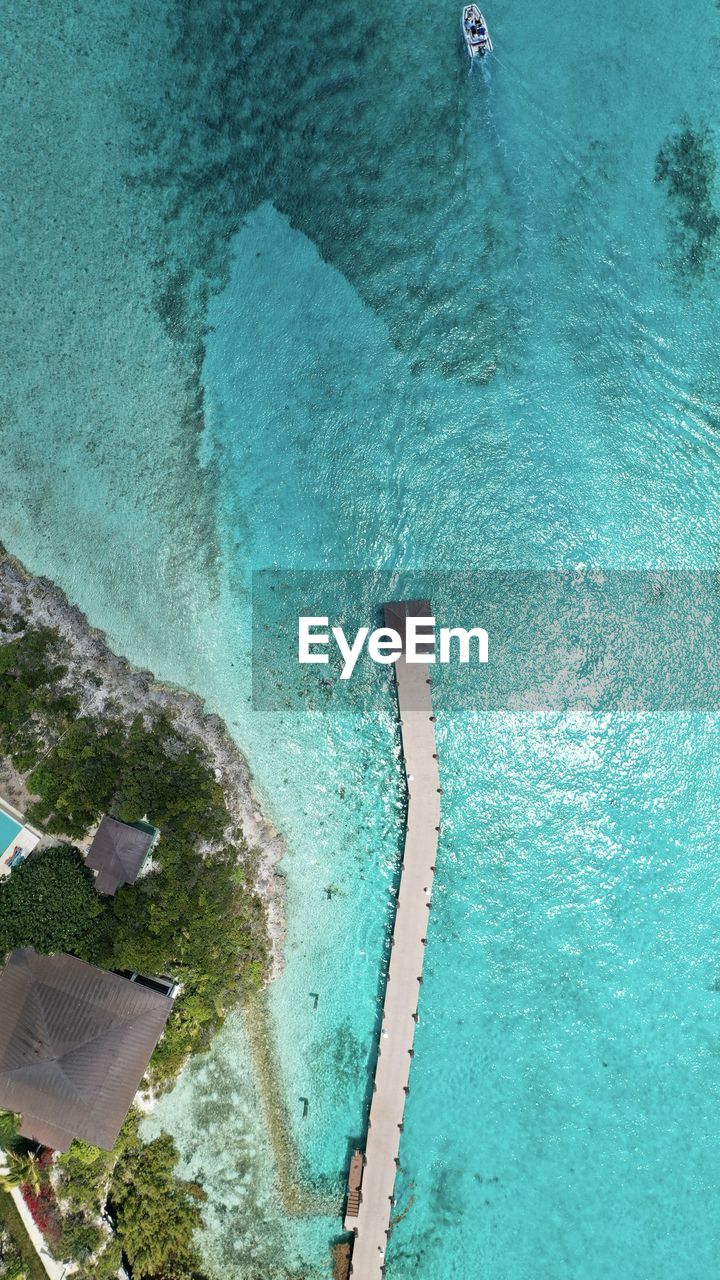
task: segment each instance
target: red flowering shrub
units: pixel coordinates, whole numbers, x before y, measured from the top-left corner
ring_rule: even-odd
[[[41,1167],[41,1184],[38,1192],[29,1184],[23,1184],[21,1189],[23,1197],[35,1224],[45,1239],[51,1251],[58,1254],[62,1229],[62,1217],[51,1186],[48,1181],[42,1179],[42,1165]],[[44,1172],[47,1180],[47,1163]]]

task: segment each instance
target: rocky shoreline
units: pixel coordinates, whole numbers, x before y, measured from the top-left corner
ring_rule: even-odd
[[[32,575],[0,545],[0,611],[3,617],[21,616],[31,624],[56,628],[68,645],[66,684],[80,695],[83,713],[99,716],[146,715],[154,711],[169,713],[183,735],[201,740],[225,792],[226,802],[234,824],[241,830],[251,856],[254,873],[254,888],[264,905],[270,949],[269,980],[276,978],[282,970],[285,933],[284,882],[277,869],[285,850],[283,839],[260,809],[252,788],[252,776],[247,762],[234,743],[221,717],[207,712],[203,701],[197,694],[157,681],[151,672],[137,669],[112,651],[103,632],[91,626],[82,611],[70,603],[62,590],[48,579]],[[30,799],[21,777],[6,763],[0,774],[0,793],[24,811]]]

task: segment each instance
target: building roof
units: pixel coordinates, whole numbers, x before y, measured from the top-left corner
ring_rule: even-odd
[[[97,872],[96,885],[98,893],[114,895],[121,884],[134,884],[144,865],[156,836],[152,830],[130,825],[106,815],[102,819],[86,858],[86,865]]]
[[[173,1006],[171,998],[110,972],[100,970],[70,955],[43,956],[29,948],[11,952],[0,975],[0,1107],[21,1114],[20,1134],[56,1150],[66,1150],[74,1137],[111,1150]]]

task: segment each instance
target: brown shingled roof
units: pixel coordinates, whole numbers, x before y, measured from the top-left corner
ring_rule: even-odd
[[[11,953],[0,975],[0,1108],[22,1114],[21,1134],[55,1150],[66,1150],[74,1137],[109,1150],[113,1146],[172,1008],[171,998],[68,955],[42,956],[30,948]]]
[[[144,865],[155,837],[152,832],[127,824],[109,816],[104,816],[90,847],[85,864],[97,873],[96,888],[99,893],[113,896],[121,884],[134,884]]]

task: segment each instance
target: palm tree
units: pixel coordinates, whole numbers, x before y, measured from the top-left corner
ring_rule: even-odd
[[[40,1180],[36,1156],[27,1150],[23,1140],[19,1138],[18,1132],[19,1118],[12,1112],[0,1111],[0,1155],[5,1168],[0,1170],[0,1189],[9,1190],[27,1183],[31,1186],[35,1195],[40,1191]]]
[[[7,1191],[17,1188],[26,1183],[33,1185],[33,1190],[36,1190],[37,1175],[34,1158],[30,1155],[23,1155],[12,1152],[5,1152],[5,1169],[0,1171],[0,1189]]]
[[[0,1111],[0,1149],[6,1151],[13,1148],[17,1144],[18,1137],[19,1117],[12,1112],[6,1111]]]

